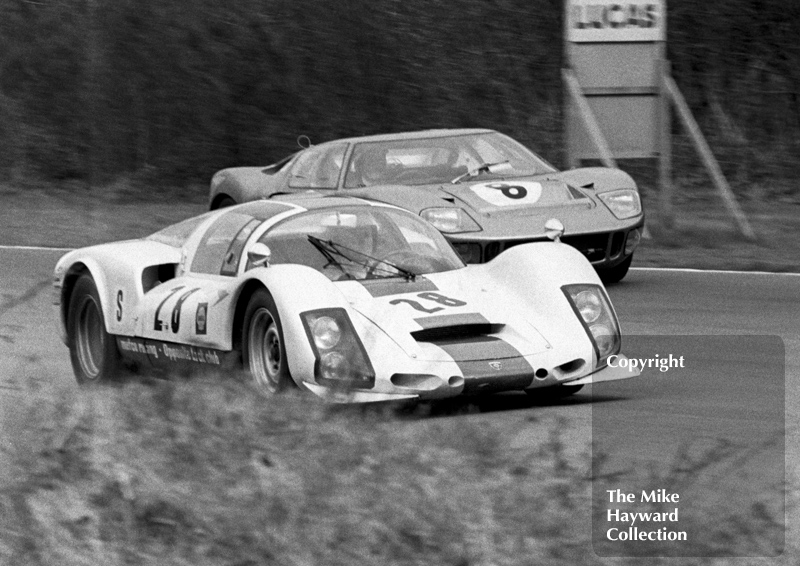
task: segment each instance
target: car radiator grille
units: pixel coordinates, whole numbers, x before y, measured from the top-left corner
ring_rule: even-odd
[[[625,240],[625,231],[580,235],[564,236],[561,241],[577,249],[591,262],[599,262],[617,257],[622,253]],[[514,240],[502,242],[491,242],[485,246],[483,262],[488,262],[501,252],[521,244],[548,240],[536,239],[530,240]]]
[[[562,237],[562,242],[572,246],[585,255],[587,259],[591,262],[603,261],[606,257],[606,253],[609,248],[609,239],[612,234],[606,233],[595,234],[571,236]]]

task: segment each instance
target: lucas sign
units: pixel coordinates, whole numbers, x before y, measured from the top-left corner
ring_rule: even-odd
[[[665,0],[567,0],[566,24],[568,41],[577,42],[633,42],[664,41],[666,36]]]

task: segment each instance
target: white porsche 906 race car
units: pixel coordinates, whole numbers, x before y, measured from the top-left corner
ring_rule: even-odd
[[[622,357],[619,324],[607,295],[592,265],[574,248],[554,241],[517,245],[484,264],[466,265],[440,232],[418,216],[398,208],[357,199],[310,196],[258,201],[213,211],[172,226],[143,239],[94,246],[69,252],[57,262],[54,278],[63,340],[69,348],[74,372],[80,384],[113,379],[124,362],[142,367],[175,365],[222,367],[242,363],[260,388],[273,393],[292,384],[326,398],[359,402],[417,398],[429,399],[512,390],[548,395],[572,394],[584,384],[631,377],[638,372],[608,365],[609,355]]]

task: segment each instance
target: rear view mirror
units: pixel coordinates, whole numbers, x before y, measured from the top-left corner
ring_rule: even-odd
[[[271,258],[271,250],[267,245],[261,242],[256,242],[247,253],[249,268],[264,267],[269,267],[269,263]]]
[[[488,171],[491,173],[499,173],[511,171],[515,168],[507,161],[498,163],[492,164],[488,166]]]
[[[560,242],[561,237],[564,233],[565,229],[563,223],[559,220],[555,218],[550,218],[552,219],[547,220],[544,227],[545,231],[545,235],[550,239],[556,242]]]

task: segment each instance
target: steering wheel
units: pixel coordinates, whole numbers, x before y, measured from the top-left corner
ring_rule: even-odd
[[[366,278],[372,278],[376,270],[381,269],[385,269],[392,270],[391,266],[387,265],[387,262],[417,274],[430,270],[434,268],[433,262],[435,258],[428,257],[412,250],[402,249],[391,251],[380,259],[372,262],[367,269]]]

